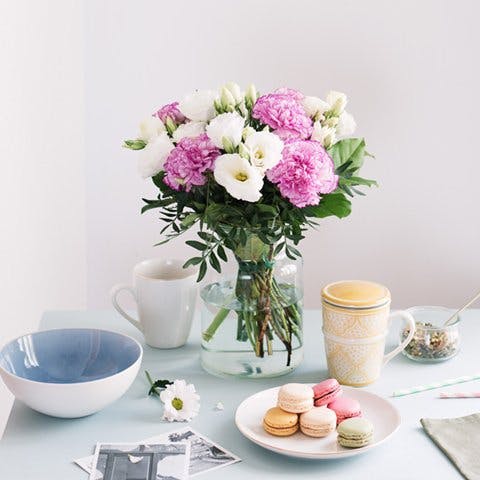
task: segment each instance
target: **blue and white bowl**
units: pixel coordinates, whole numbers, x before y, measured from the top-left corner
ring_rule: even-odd
[[[16,398],[35,410],[48,415],[65,418],[83,417],[99,411],[122,396],[132,384],[139,370],[143,353],[142,347],[135,339],[119,333],[95,329],[82,329],[72,328],[41,331],[25,335],[6,344],[0,352],[0,375],[8,388]]]

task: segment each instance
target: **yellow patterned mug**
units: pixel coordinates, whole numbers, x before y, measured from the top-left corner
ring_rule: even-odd
[[[413,337],[415,329],[415,321],[409,313],[404,311],[397,311],[390,314],[391,295],[387,288],[379,284],[372,282],[355,280],[338,282],[327,285],[322,291],[323,330],[328,369],[330,375],[338,380],[341,384],[355,386],[363,386],[372,383],[379,377],[382,366],[404,349]],[[408,323],[410,332],[407,338],[396,348],[384,356],[385,341],[390,321],[395,317],[402,318]]]

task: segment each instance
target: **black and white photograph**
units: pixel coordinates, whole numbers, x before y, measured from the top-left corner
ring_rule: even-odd
[[[90,480],[184,480],[188,478],[189,453],[190,444],[186,442],[174,442],[176,443],[142,444],[131,444],[101,443],[97,444],[93,465],[93,469],[90,474]]]
[[[190,454],[189,475],[194,476],[198,474],[203,473],[241,461],[241,459],[235,455],[201,434],[189,428],[170,433],[167,437],[170,442],[177,442],[188,441],[190,444]]]
[[[193,476],[236,463],[242,461],[239,457],[200,433],[188,427],[171,432],[146,439],[137,444],[129,444],[132,448],[136,445],[148,445],[167,444],[172,443],[177,444],[185,442],[189,443],[189,461],[188,472],[189,476]],[[95,455],[84,457],[75,460],[76,464],[91,475],[89,480],[101,480],[104,478],[98,468],[93,470],[95,462]]]

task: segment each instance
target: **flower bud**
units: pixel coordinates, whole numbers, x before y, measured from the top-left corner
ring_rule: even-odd
[[[231,108],[230,107],[234,108],[236,104],[235,98],[234,97],[230,91],[225,87],[223,87],[221,91],[221,103],[223,108],[228,111],[234,111],[229,109]]]
[[[328,118],[322,122],[322,125],[329,128],[334,128],[337,126],[339,119],[339,117],[334,116]]]
[[[171,136],[176,129],[177,127],[176,123],[172,120],[170,116],[169,115],[166,119],[165,124],[166,129],[170,136]]]
[[[248,148],[242,143],[240,143],[239,146],[239,152],[240,156],[248,160],[250,159],[250,154]]]
[[[242,138],[245,140],[248,136],[256,131],[253,127],[248,126],[243,129]]]
[[[226,137],[222,137],[222,142],[224,150],[228,153],[234,153],[235,151],[235,147],[233,143],[230,138]]]
[[[254,85],[250,84],[247,88],[245,95],[245,98],[248,103],[252,106],[254,105],[258,97],[257,91]]]
[[[144,148],[147,144],[144,140],[140,139],[136,139],[134,140],[125,140],[124,143],[123,147],[126,148],[133,150],[140,150]]]
[[[220,100],[216,99],[215,101],[214,99],[214,107],[216,111],[218,114],[223,113],[224,113],[224,111],[221,103]]]
[[[233,82],[228,82],[225,86],[225,87],[232,95],[235,101],[236,106],[237,105],[239,104],[243,101],[244,97],[244,96],[241,91],[240,87],[237,83]]]
[[[334,91],[330,91],[327,97],[327,102],[330,106],[330,110],[334,115],[339,116],[344,110],[346,106],[347,102],[347,98],[345,94],[340,92]]]

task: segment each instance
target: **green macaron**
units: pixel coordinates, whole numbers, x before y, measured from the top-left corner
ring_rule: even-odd
[[[357,417],[345,420],[339,424],[337,429],[338,437],[337,435],[338,442],[341,446],[351,448],[359,448],[367,445],[372,441],[373,435],[373,425],[368,419]]]

